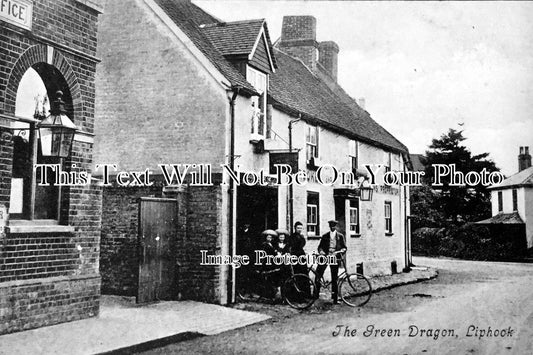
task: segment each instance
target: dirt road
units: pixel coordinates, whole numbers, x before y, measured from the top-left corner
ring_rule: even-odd
[[[439,278],[430,281],[400,287],[375,294],[369,304],[360,309],[332,305],[300,313],[278,310],[275,317],[270,321],[210,337],[205,337],[172,345],[148,352],[154,354],[181,353],[263,353],[318,354],[322,353],[343,354],[533,354],[533,264],[497,263],[421,258],[415,258],[415,264],[439,268]]]

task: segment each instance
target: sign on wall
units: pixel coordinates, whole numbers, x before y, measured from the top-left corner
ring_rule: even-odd
[[[23,0],[0,0],[0,20],[4,21],[25,29],[31,30],[32,22],[32,14],[33,6],[31,1]]]

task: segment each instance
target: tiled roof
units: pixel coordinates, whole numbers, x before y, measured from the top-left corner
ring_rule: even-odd
[[[275,106],[290,113],[303,113],[303,119],[326,126],[356,139],[391,150],[408,153],[407,148],[376,122],[337,84],[334,91],[315,75],[300,61],[274,49],[272,53],[275,67],[277,62],[277,69],[270,79],[270,96]],[[245,78],[224,56],[241,51],[248,51],[259,33],[260,26],[264,24],[264,20],[257,20],[223,23],[187,0],[154,0],[211,62],[233,85],[241,87],[255,94],[255,89],[247,82]],[[269,47],[272,49],[266,26],[265,27]]]
[[[489,187],[491,189],[498,189],[514,187],[520,187],[529,186],[533,187],[533,166],[523,170],[515,174],[504,180],[501,184]]]
[[[250,54],[252,50],[260,30],[264,23],[263,19],[257,20],[214,23],[202,27],[202,31],[215,47],[224,55]]]
[[[279,108],[302,113],[304,120],[308,120],[325,125],[360,140],[364,141],[390,149],[407,153],[408,149],[387,131],[371,118],[369,114],[358,106],[354,99],[349,96],[338,84],[335,93],[323,81],[314,74],[299,60],[294,58],[276,49],[275,54],[278,64],[278,69],[270,78],[270,93],[275,105]]]
[[[481,221],[475,223],[479,224],[522,224],[524,223],[522,219],[518,213],[516,212],[512,212],[514,213],[506,213],[508,214],[502,213],[498,214],[488,219]]]
[[[231,22],[219,22],[201,25],[202,31],[218,51],[225,56],[243,55],[247,55],[251,53],[259,35],[261,28],[264,28],[267,44],[271,53],[273,53],[273,48],[267,27],[264,19],[259,19],[255,20],[251,20]],[[271,57],[275,68],[276,62],[275,57]]]
[[[165,12],[169,17],[191,40],[194,44],[209,60],[232,85],[244,88],[250,92],[256,93],[255,89],[235,67],[229,63],[202,32],[200,25],[202,24],[219,22],[218,20],[201,9],[189,1],[179,0],[154,0]]]

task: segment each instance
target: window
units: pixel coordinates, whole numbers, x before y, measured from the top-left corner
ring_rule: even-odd
[[[498,191],[498,212],[503,212],[503,193],[502,191]]]
[[[318,128],[317,126],[307,125],[306,128],[306,158],[308,162],[312,159],[314,158],[318,158]]]
[[[392,153],[388,152],[386,152],[385,163],[385,173],[391,171],[392,161]]]
[[[260,139],[264,138],[266,129],[266,115],[267,97],[268,79],[267,75],[249,66],[247,68],[247,81],[251,83],[254,88],[261,94],[258,98],[257,96],[252,97],[252,112],[251,133],[253,138]]]
[[[384,209],[385,221],[385,231],[387,235],[393,234],[392,233],[392,205],[390,201],[386,201],[384,206],[385,210]]]
[[[312,192],[308,192],[307,197],[307,228],[308,236],[319,236],[319,194]]]
[[[350,199],[348,202],[348,211],[347,215],[349,216],[349,223],[348,232],[350,236],[356,236],[360,234],[359,211],[359,199]]]
[[[358,142],[354,140],[350,140],[349,145],[349,157],[350,167],[353,172],[358,168]]]
[[[513,209],[513,211],[517,211],[518,209],[518,205],[517,190],[515,189],[513,189],[512,192]]]

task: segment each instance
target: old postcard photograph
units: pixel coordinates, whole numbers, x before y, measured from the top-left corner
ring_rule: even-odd
[[[533,354],[533,48],[532,1],[454,1],[171,0],[0,0],[0,354]]]

